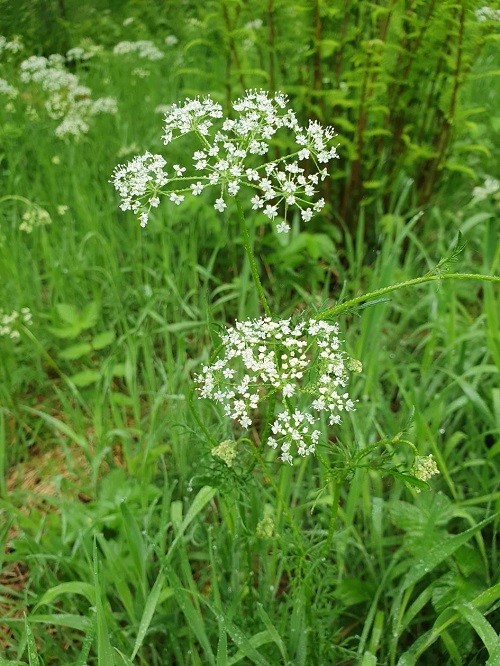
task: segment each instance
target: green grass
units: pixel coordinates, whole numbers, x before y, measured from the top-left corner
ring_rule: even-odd
[[[221,420],[210,405],[195,398],[196,419],[191,410],[192,377],[216,348],[221,325],[260,314],[234,208],[220,218],[203,197],[181,208],[161,206],[143,231],[131,215],[120,212],[109,180],[114,166],[145,150],[160,151],[161,119],[154,106],[211,90],[223,101],[223,62],[208,60],[211,79],[187,72],[191,56],[178,46],[171,52],[186,59],[175,71],[164,61],[147,64],[151,76],[140,80],[129,73],[138,63],[115,60],[107,51],[79,72],[95,94],[117,97],[118,116],[97,116],[81,142],[64,142],[53,136],[54,123],[41,114],[37,122],[0,107],[1,132],[0,271],[4,312],[29,307],[34,317],[17,342],[0,337],[0,538],[4,551],[0,585],[0,664],[133,666],[261,664],[395,666],[418,664],[500,664],[498,518],[500,503],[500,340],[498,286],[480,282],[442,281],[392,293],[389,300],[340,318],[349,353],[363,361],[363,373],[352,382],[357,408],[320,452],[346,465],[355,452],[404,432],[424,456],[432,452],[442,473],[420,494],[376,468],[392,464],[406,470],[412,463],[411,451],[394,442],[374,453],[367,469],[358,469],[344,484],[330,552],[324,553],[335,490],[333,480],[315,458],[306,458],[292,468],[250,445],[242,448],[232,469],[210,454],[211,442],[232,438],[231,424]],[[499,274],[500,250],[495,216],[499,201],[472,202],[472,183],[464,176],[461,190],[444,181],[431,206],[416,209],[404,177],[394,185],[390,203],[380,201],[380,217],[362,209],[354,234],[323,219],[282,245],[266,227],[258,227],[255,242],[272,311],[286,315],[298,310],[325,309],[362,293],[425,274],[451,250],[461,229],[468,244],[453,268],[454,272]],[[19,229],[27,204],[19,196],[49,211],[53,223],[27,234]],[[485,144],[495,144],[493,129],[487,121],[477,130]],[[260,536],[257,527],[266,515],[273,518],[272,536]],[[365,245],[365,228],[377,229],[375,245]],[[108,18],[117,39],[126,38],[124,28]],[[94,33],[106,35],[104,17]],[[75,45],[79,26],[70,26]]]

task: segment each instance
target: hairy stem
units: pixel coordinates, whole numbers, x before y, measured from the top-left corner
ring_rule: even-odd
[[[479,280],[491,282],[500,282],[500,277],[498,276],[475,274],[470,274],[451,273],[439,275],[429,275],[388,286],[362,295],[328,309],[314,316],[313,319],[320,320],[342,313],[361,303],[365,302],[369,300],[400,289],[421,284],[426,282],[453,279],[458,279]]]

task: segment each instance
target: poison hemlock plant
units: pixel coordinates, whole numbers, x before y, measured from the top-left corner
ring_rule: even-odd
[[[435,270],[420,278],[363,295],[319,313],[282,319],[273,315],[260,279],[259,270],[249,232],[250,225],[258,226],[265,217],[274,223],[277,234],[290,233],[289,209],[298,208],[304,225],[325,206],[322,198],[316,199],[318,182],[327,178],[327,164],[337,158],[333,129],[311,120],[306,127],[300,125],[284,94],[251,89],[233,104],[233,114],[225,117],[222,107],[209,97],[192,99],[172,106],[165,116],[163,140],[165,146],[192,134],[199,144],[184,164],[174,164],[170,169],[163,155],[147,153],[115,169],[112,182],[122,198],[121,208],[137,213],[142,227],[147,224],[151,210],[157,208],[164,197],[175,205],[181,205],[187,195],[198,196],[206,189],[216,189],[214,208],[222,214],[231,201],[235,201],[244,247],[265,318],[236,322],[235,327],[227,327],[212,360],[195,378],[201,398],[210,399],[221,406],[225,417],[236,421],[235,441],[249,442],[259,457],[264,444],[280,449],[282,461],[292,464],[297,454],[302,457],[315,453],[339,487],[348,475],[344,468],[337,468],[324,457],[321,449],[330,448],[328,428],[340,423],[342,413],[356,408],[347,390],[348,370],[362,371],[362,362],[350,358],[342,349],[338,323],[330,323],[334,317],[397,289],[433,280],[453,277],[483,278],[479,276],[445,274],[446,268],[461,250],[461,238],[451,256],[443,259]],[[409,474],[403,474],[397,469],[380,467],[421,488],[438,470],[432,456],[420,456],[412,443],[398,436],[386,443],[407,443],[414,452],[415,460]],[[270,159],[273,139],[286,132],[290,133],[297,150],[276,159]],[[250,204],[256,215],[255,222],[244,217],[243,189],[250,190]],[[217,456],[221,458],[220,446],[200,419],[200,425]],[[337,490],[326,548],[330,546],[339,499]],[[254,424],[253,414],[259,414],[260,430],[254,437],[249,431]],[[358,460],[363,468],[366,456],[362,455]],[[266,403],[265,415],[260,414],[262,403]],[[380,445],[368,448],[372,454]]]

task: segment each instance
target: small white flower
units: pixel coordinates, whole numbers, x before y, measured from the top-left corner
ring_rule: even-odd
[[[170,201],[175,204],[179,206],[182,201],[184,201],[185,197],[174,192],[171,192],[169,196]]]
[[[224,210],[227,206],[223,198],[221,197],[215,200],[214,208],[220,212],[223,212]]]
[[[190,187],[191,190],[193,195],[195,196],[200,195],[204,188],[204,185],[199,181],[198,182],[191,184]]]
[[[290,226],[284,221],[283,221],[277,225],[276,228],[277,232],[280,233],[288,233],[290,230]]]

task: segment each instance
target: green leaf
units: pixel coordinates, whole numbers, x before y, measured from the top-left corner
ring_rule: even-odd
[[[115,666],[115,661],[113,652],[109,638],[109,632],[103,600],[104,594],[100,579],[99,563],[97,551],[97,540],[94,538],[93,551],[93,572],[96,603],[97,640],[97,652],[98,666]]]
[[[77,325],[62,327],[55,327],[49,326],[48,329],[54,336],[61,339],[74,338],[78,336],[81,332],[81,326],[77,324]]]
[[[376,666],[377,664],[377,659],[375,655],[368,651],[366,651],[363,656],[360,666]]]
[[[133,661],[139,650],[142,644],[154,614],[165,581],[164,572],[161,570],[148,596],[140,623],[134,647],[130,660]]]
[[[60,319],[64,322],[68,324],[76,326],[80,324],[80,314],[77,308],[70,304],[64,303],[60,303],[55,306],[56,311]]]
[[[126,375],[126,365],[123,363],[118,363],[112,367],[112,375],[115,377],[125,377]]]
[[[95,605],[95,591],[93,586],[89,583],[78,581],[73,581],[60,584],[51,588],[45,592],[34,608],[35,611],[39,606],[50,603],[59,596],[64,594],[79,595],[86,597],[91,605]]]
[[[26,613],[24,616],[25,622],[25,628],[27,644],[28,652],[29,666],[39,666],[40,664],[39,658],[33,633],[27,619]]]
[[[467,604],[462,604],[457,607],[458,612],[465,618],[474,629],[484,644],[491,658],[498,646],[499,641],[499,637],[493,627],[486,619],[471,603]]]
[[[115,332],[112,330],[97,334],[92,340],[92,346],[94,350],[98,350],[102,349],[111,344],[115,339]]]
[[[80,323],[83,329],[87,329],[91,328],[95,326],[98,320],[100,309],[100,303],[97,301],[91,301],[84,309],[81,315],[80,319]]]
[[[85,355],[89,353],[93,349],[89,343],[80,343],[66,348],[59,352],[58,356],[63,359],[70,360],[78,359]]]
[[[87,617],[74,614],[66,614],[39,614],[30,616],[30,621],[33,623],[40,623],[76,629],[83,632],[87,632],[91,625],[91,621]]]
[[[77,386],[80,387],[85,387],[97,382],[101,377],[101,372],[94,370],[88,369],[72,375],[69,379]]]
[[[200,612],[192,602],[190,595],[187,590],[183,588],[180,580],[173,570],[169,568],[168,575],[174,592],[174,596],[182,612],[189,627],[195,635],[203,650],[208,663],[215,664],[215,658],[211,648],[210,642],[206,633],[203,617]]]

